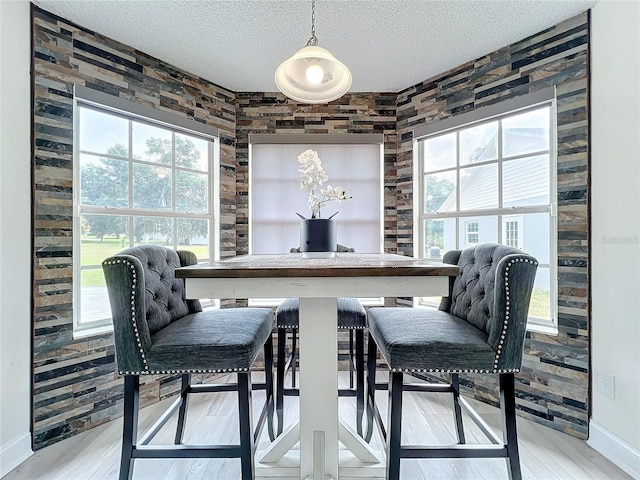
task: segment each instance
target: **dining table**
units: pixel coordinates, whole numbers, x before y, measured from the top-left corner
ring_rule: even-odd
[[[299,419],[265,448],[256,453],[256,477],[293,478],[320,480],[359,477],[373,478],[384,477],[384,453],[375,450],[357,434],[353,427],[341,421],[338,414],[338,374],[337,297],[419,297],[448,295],[450,278],[459,275],[457,266],[395,254],[361,253],[336,253],[330,258],[306,258],[300,253],[245,255],[178,268],[175,276],[184,278],[187,298],[197,299],[210,298],[235,299],[299,297]],[[348,456],[341,454],[340,443],[347,450]],[[293,449],[299,443],[299,450]]]

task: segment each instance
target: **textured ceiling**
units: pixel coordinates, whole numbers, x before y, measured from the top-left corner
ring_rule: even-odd
[[[351,92],[376,91],[398,91],[559,23],[594,6],[598,0],[316,0],[316,33],[320,46],[328,49],[351,70],[353,77]],[[301,0],[99,0],[33,0],[42,8],[101,34],[119,41],[234,91],[277,91],[273,76],[279,63],[307,44],[311,29],[311,0]]]

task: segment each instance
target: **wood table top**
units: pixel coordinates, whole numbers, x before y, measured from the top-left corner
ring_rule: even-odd
[[[457,276],[459,272],[458,266],[392,254],[343,253],[339,252],[331,259],[306,259],[300,253],[253,255],[245,255],[176,269],[176,278],[258,278],[281,277],[365,277],[388,276]]]

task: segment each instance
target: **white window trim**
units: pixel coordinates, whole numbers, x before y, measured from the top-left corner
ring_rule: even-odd
[[[171,211],[167,212],[134,208],[117,208],[90,206],[81,206],[80,201],[80,161],[79,136],[74,134],[73,155],[73,248],[74,252],[81,252],[81,235],[75,233],[81,231],[81,214],[104,213],[102,214],[129,216],[131,222],[133,217],[148,214],[159,217],[172,218],[206,218],[209,222],[209,252],[213,259],[219,259],[219,181],[220,149],[218,129],[166,112],[143,106],[127,100],[90,89],[80,85],[75,85],[73,104],[73,131],[77,133],[79,126],[79,106],[88,107],[124,118],[131,121],[151,124],[179,133],[203,139],[213,144],[209,151],[208,165],[209,183],[209,212],[205,214],[191,214]],[[77,339],[111,332],[113,327],[111,318],[83,324],[80,322],[81,306],[81,282],[82,274],[81,255],[74,256],[72,272],[73,286],[73,338]],[[129,175],[129,192],[132,192],[133,175]],[[191,170],[173,166],[166,166],[172,170]],[[213,301],[208,307],[218,307],[218,301]],[[177,235],[173,235],[175,248],[177,244]],[[131,132],[129,132],[129,142],[131,142]],[[130,244],[134,238],[130,235]],[[131,155],[131,144],[128,149]],[[132,158],[126,160],[131,162]]]
[[[557,210],[557,181],[553,181],[557,176],[557,112],[555,86],[538,91],[452,117],[427,125],[418,126],[413,133],[413,210],[413,235],[414,257],[424,259],[424,230],[421,226],[425,217],[423,209],[424,172],[422,164],[422,156],[419,150],[420,141],[427,137],[444,134],[448,131],[456,131],[472,124],[479,124],[507,114],[512,114],[541,107],[546,104],[551,106],[550,139],[549,151],[550,163],[549,187],[550,203],[549,208],[529,207],[517,207],[518,214],[548,212],[551,218],[549,229],[549,249],[550,264],[539,264],[539,266],[548,268],[550,277],[550,320],[529,317],[526,330],[551,335],[558,335],[558,323]],[[478,211],[464,211],[465,216],[498,215],[500,223],[505,209],[489,210]],[[437,215],[438,219],[460,217],[460,212],[444,212]],[[437,305],[421,303],[419,297],[414,297],[413,306],[417,308],[433,307]],[[502,237],[502,228],[498,228],[499,242]]]
[[[479,234],[479,222],[477,221],[465,221],[465,229],[466,243],[469,245],[476,245],[478,244]],[[468,239],[470,239],[470,235],[475,235],[476,237],[476,242],[472,242]],[[475,225],[475,230],[470,230],[471,225],[472,226]]]
[[[524,230],[523,215],[506,215],[502,217],[502,235],[504,240],[506,238],[507,230],[507,223],[515,222],[517,226],[517,244],[512,246],[516,247],[514,248],[522,249],[522,245],[524,236]]]

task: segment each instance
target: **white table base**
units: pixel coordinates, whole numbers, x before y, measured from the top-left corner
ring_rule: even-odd
[[[385,466],[385,459],[383,451],[375,452],[378,459],[378,463],[372,464],[365,464],[361,462],[349,451],[345,448],[339,449],[339,479],[361,479],[365,480],[380,479],[384,479],[386,475]],[[256,461],[255,465],[256,475],[256,480],[271,480],[296,479],[301,478],[300,473],[300,453],[298,449],[290,450],[279,462],[273,464],[269,464]],[[256,458],[258,458],[263,451],[259,450]],[[325,480],[331,477],[325,476]]]
[[[264,451],[259,453],[257,457],[259,464],[279,464],[296,443],[300,442],[299,459],[299,479],[323,480],[327,478],[339,479],[339,441],[353,454],[359,467],[365,464],[379,464],[381,460],[380,455],[373,452],[365,441],[351,428],[336,420],[338,416],[337,343],[337,301],[335,297],[326,298],[300,298],[299,328],[300,344],[300,422],[293,425],[286,430]],[[326,372],[336,372],[330,376]]]

